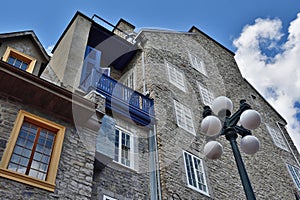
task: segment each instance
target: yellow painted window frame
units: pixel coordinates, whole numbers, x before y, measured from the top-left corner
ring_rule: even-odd
[[[54,192],[55,186],[55,181],[61,153],[65,131],[65,127],[45,119],[35,115],[27,112],[21,109],[19,112],[12,131],[4,153],[0,165],[0,177],[2,177],[16,181],[49,191]],[[47,174],[47,178],[45,181],[7,169],[12,154],[22,125],[25,119],[26,119],[50,128],[56,130],[56,135],[53,149],[49,165],[49,169]]]
[[[18,59],[24,61],[22,62],[28,63],[28,66],[26,70],[27,72],[32,73],[35,65],[36,63],[36,59],[21,52],[11,47],[7,47],[7,48],[3,56],[3,61],[8,62],[9,55],[10,56],[12,56]]]

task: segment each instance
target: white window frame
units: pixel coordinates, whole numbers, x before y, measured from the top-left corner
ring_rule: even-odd
[[[129,168],[134,169],[134,139],[133,134],[132,134],[128,131],[118,126],[115,126],[115,135],[117,130],[119,134],[118,149],[118,157],[116,160],[116,143],[115,145],[115,152],[114,161],[121,165],[122,165]],[[129,158],[130,163],[128,166],[126,163],[122,163],[122,156],[119,155],[122,155],[122,133],[123,133],[129,136],[130,143]],[[116,142],[116,138],[115,141]]]
[[[213,93],[208,90],[203,84],[199,83],[198,82],[199,92],[200,92],[203,104],[206,105],[211,106],[212,103],[214,99],[214,97]]]
[[[189,53],[189,57],[190,61],[192,67],[204,75],[207,76],[207,74],[204,62],[198,58],[198,57],[191,53]]]
[[[194,135],[196,135],[193,123],[193,119],[191,109],[185,106],[179,102],[175,100],[174,101],[174,106],[176,115],[177,125],[190,133],[191,133]]]
[[[201,159],[198,157],[186,151],[183,151],[183,159],[185,168],[187,184],[188,186],[189,187],[199,192],[208,196],[209,196],[208,184],[207,183],[206,176],[203,159]],[[196,179],[195,181],[195,185],[191,184],[189,178],[188,166],[190,169],[191,173],[193,173]],[[188,165],[186,155],[191,157],[192,166]],[[205,187],[205,189],[201,189],[201,187],[199,181],[203,181],[202,182],[201,184]],[[198,171],[197,169],[195,161],[199,161],[198,164]],[[199,166],[200,165],[202,166]],[[202,177],[199,177],[200,176]]]
[[[116,199],[106,195],[103,195],[103,200],[118,200]]]
[[[284,150],[289,151],[289,149],[283,135],[282,134],[282,133],[279,127],[275,128],[274,126],[269,126],[271,125],[266,124],[266,126],[268,130],[268,131],[272,138],[274,143],[275,143],[276,146]]]
[[[178,88],[185,92],[186,90],[185,84],[185,80],[184,73],[183,73],[176,68],[175,66],[167,62],[166,63],[168,73],[169,81]]]
[[[296,185],[297,189],[300,190],[300,169],[294,166],[287,163],[286,164],[286,165],[291,176],[295,185]]]

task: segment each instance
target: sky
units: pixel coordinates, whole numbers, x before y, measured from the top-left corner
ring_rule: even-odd
[[[103,1],[97,0],[62,0],[43,1],[31,0],[23,1],[18,0],[14,1],[2,1],[0,16],[3,20],[0,26],[0,33],[29,30],[33,30],[45,48],[50,52],[77,10],[90,17],[96,14],[115,25],[121,17],[138,28],[160,28],[181,31],[188,31],[191,27],[195,26],[224,46],[235,53],[235,58],[242,74],[288,122],[287,128],[296,146],[300,151],[300,20],[300,1],[294,0],[253,0],[249,1],[233,0],[188,0],[184,1],[164,0],[143,1],[131,0],[126,1],[116,0]]]

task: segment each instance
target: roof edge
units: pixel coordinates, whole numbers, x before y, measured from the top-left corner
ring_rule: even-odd
[[[5,38],[18,37],[27,37],[27,36],[31,37],[42,53],[46,60],[50,61],[50,57],[41,43],[37,36],[33,30],[23,30],[25,31],[20,31],[5,33],[0,34],[0,38],[7,39]]]
[[[271,105],[265,98],[266,97],[261,96],[263,95],[259,93],[261,92],[258,92],[258,91],[247,79],[243,78],[244,80],[251,88],[252,89],[259,95],[272,110],[284,121],[285,125],[286,125],[288,124],[285,118]]]
[[[208,35],[195,26],[192,26],[189,30],[188,32],[192,33],[196,33],[197,32],[202,34],[203,35],[208,38],[208,39],[213,41],[214,42],[222,48],[226,50],[228,52],[234,56],[235,56],[235,53],[233,52],[223,45]],[[196,32],[194,32],[192,31],[195,30]]]
[[[70,21],[67,26],[64,30],[63,32],[56,43],[51,52],[52,53],[54,53],[55,50],[62,39],[69,29],[70,27],[78,16],[80,16],[90,21],[91,23],[92,21],[93,20],[89,17],[85,15],[79,11],[78,10]]]

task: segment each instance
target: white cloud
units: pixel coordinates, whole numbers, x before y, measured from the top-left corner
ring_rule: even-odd
[[[298,13],[297,18],[291,22],[288,31],[286,41],[282,41],[282,23],[280,19],[256,19],[254,24],[245,26],[239,38],[235,39],[233,43],[237,49],[235,58],[243,76],[253,85],[288,122],[287,128],[299,152],[300,150],[300,121],[297,120],[296,113],[300,112],[297,108],[294,107],[295,102],[300,102],[300,61],[299,57],[300,53],[300,13]]]
[[[46,52],[47,52],[49,56],[52,56],[52,53],[51,52],[54,47],[54,45],[51,45],[46,48]]]

